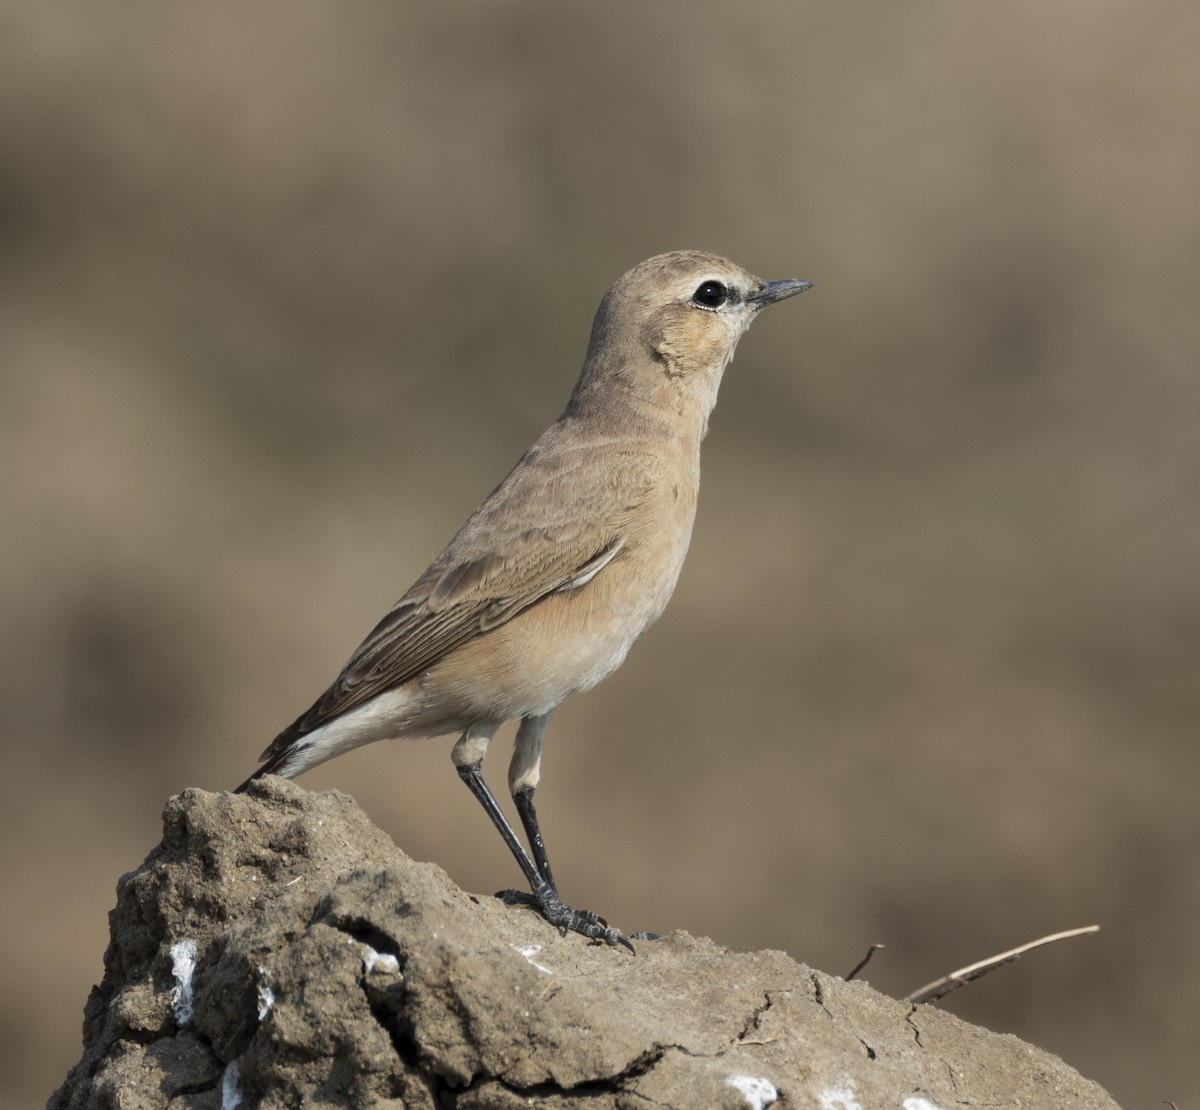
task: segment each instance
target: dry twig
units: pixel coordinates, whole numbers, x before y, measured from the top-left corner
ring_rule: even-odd
[[[1091,925],[1047,935],[1017,947],[990,957],[954,971],[905,996],[905,1000],[915,1004],[935,1002],[957,988],[1017,959],[1031,950],[1062,940],[1099,931],[1099,925]]]
[[[865,954],[845,978],[847,982],[854,980],[870,961],[876,951],[883,949],[885,945],[881,943],[874,943],[870,945]]]

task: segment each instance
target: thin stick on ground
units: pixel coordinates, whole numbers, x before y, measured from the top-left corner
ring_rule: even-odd
[[[862,958],[855,966],[845,978],[846,982],[853,981],[857,977],[871,960],[876,951],[883,949],[886,946],[880,942],[871,944]]]
[[[923,1004],[937,1001],[952,991],[1005,965],[1015,961],[1031,950],[1063,940],[1100,931],[1098,925],[1090,925],[1048,935],[956,970],[941,978],[932,982],[905,996],[905,1000],[914,1004]]]

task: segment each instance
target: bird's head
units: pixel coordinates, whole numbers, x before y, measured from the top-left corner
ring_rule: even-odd
[[[699,410],[705,419],[715,403],[719,383],[740,338],[764,307],[810,288],[811,282],[792,279],[765,282],[723,257],[702,251],[678,251],[651,257],[623,275],[604,298],[597,313],[587,357],[577,393],[609,381],[642,396]]]

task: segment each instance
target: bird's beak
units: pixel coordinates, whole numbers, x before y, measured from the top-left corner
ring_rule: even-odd
[[[812,282],[806,280],[792,279],[783,279],[764,282],[761,290],[747,298],[760,310],[776,302],[807,290],[812,287]]]

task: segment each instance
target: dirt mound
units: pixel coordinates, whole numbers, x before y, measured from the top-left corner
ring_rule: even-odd
[[[463,892],[437,866],[411,861],[342,793],[314,794],[270,778],[244,796],[187,790],[167,803],[162,842],[139,868],[120,879],[102,985],[93,989],[85,1010],[83,1058],[51,1100],[51,1108],[208,1108],[308,1106],[395,1107],[765,1107],[773,1104],[853,1110],[865,1107],[930,1110],[976,1104],[993,1107],[1114,1108],[1108,1095],[1055,1058],[1010,1036],[992,1034],[931,1008],[917,1008],[802,966],[779,951],[739,952],[681,933],[637,945],[637,955],[559,935],[531,912]]]

